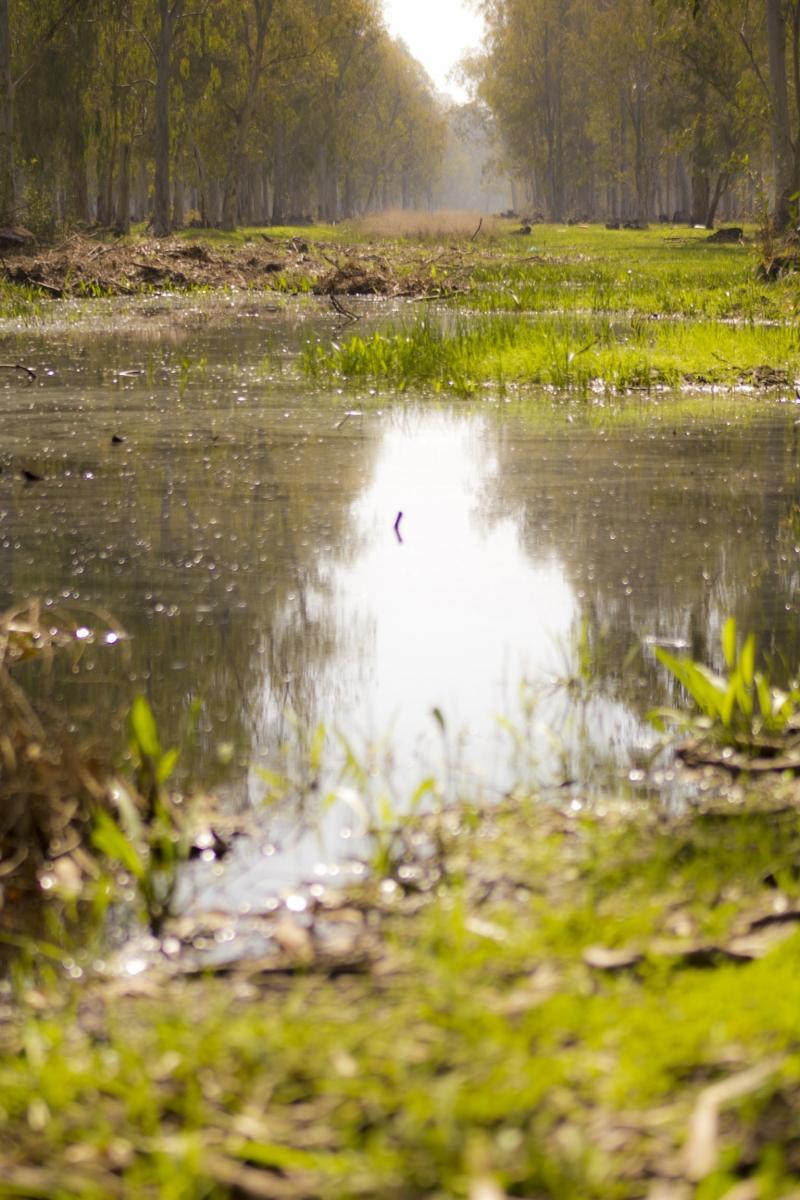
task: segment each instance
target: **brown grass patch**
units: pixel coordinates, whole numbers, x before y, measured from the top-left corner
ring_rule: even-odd
[[[481,235],[500,233],[503,222],[498,218],[482,214],[476,211],[440,210],[431,212],[410,210],[392,210],[368,216],[354,223],[354,229],[362,235],[380,238],[407,238],[439,240],[454,237],[471,237],[482,220]]]

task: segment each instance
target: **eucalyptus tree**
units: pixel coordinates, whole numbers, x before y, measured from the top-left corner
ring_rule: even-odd
[[[764,101],[750,67],[745,21],[748,0],[707,0],[675,4],[673,0],[656,0],[659,25],[659,42],[662,52],[665,103],[662,122],[674,148],[687,154],[691,165],[692,201],[691,222],[713,228],[719,202],[734,180],[750,165],[759,145],[766,111]]]
[[[785,224],[800,180],[800,0],[479,0],[488,30],[484,52],[467,65],[478,97],[492,111],[511,169],[528,180],[530,196],[553,220],[576,212],[607,212],[644,219],[665,208],[675,180],[691,175],[692,219],[712,226],[721,197],[738,174],[762,161],[765,131],[771,127],[778,218]]]
[[[158,0],[158,13],[159,21],[157,39],[152,49],[156,68],[155,117],[155,191],[153,221],[154,232],[158,235],[168,234],[171,229],[170,152],[170,111],[169,98],[174,36],[176,27],[183,17],[184,0]]]
[[[39,0],[0,0],[0,220],[7,223],[16,217],[17,207],[15,137],[16,133],[16,104],[18,94],[34,70],[41,56],[65,23],[81,12],[84,16],[91,11],[93,0],[56,0],[46,4]]]
[[[774,206],[775,222],[779,228],[785,228],[797,214],[797,196],[800,185],[800,2],[796,0],[764,0],[765,9],[768,68],[768,90],[771,108],[770,128],[774,175]],[[787,58],[791,63],[791,84],[789,65]]]
[[[246,163],[247,144],[261,86],[267,42],[275,14],[276,6],[280,7],[281,0],[238,0],[232,5],[218,7],[217,18],[228,22],[230,55],[224,80],[223,103],[230,119],[231,139],[223,196],[222,223],[224,229],[231,230],[235,228],[238,218],[239,194]]]
[[[496,114],[501,129],[514,157],[531,178],[533,195],[542,195],[549,218],[560,221],[564,214],[565,190],[565,123],[566,119],[565,90],[568,68],[568,34],[573,15],[573,0],[484,0],[482,7],[488,31],[487,71],[478,91]]]

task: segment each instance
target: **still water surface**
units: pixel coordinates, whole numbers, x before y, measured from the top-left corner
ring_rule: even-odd
[[[195,774],[239,809],[258,807],[267,789],[258,766],[283,767],[279,748],[298,725],[344,731],[361,760],[375,767],[369,786],[401,806],[420,779],[432,772],[463,789],[498,794],[520,776],[587,789],[629,772],[653,741],[645,712],[672,697],[652,653],[658,641],[713,662],[726,616],[757,632],[777,671],[800,660],[797,607],[800,542],[799,408],[777,401],[639,401],[623,413],[562,405],[547,417],[498,397],[470,404],[313,390],[299,379],[294,358],[307,338],[336,336],[331,324],[239,304],[212,318],[202,307],[141,317],[124,331],[18,333],[4,353],[39,370],[35,386],[5,380],[0,450],[0,597],[4,606],[36,595],[107,610],[128,630],[124,646],[89,648],[78,664],[61,658],[28,681],[40,698],[58,705],[113,739],[136,689],[149,695],[167,743],[176,737],[194,698],[204,701]],[[262,896],[331,860],[359,823],[353,782],[321,823],[313,803],[305,826],[294,808],[264,816],[259,839],[236,851],[237,886]],[[333,765],[321,793],[337,783]],[[44,478],[28,484],[23,467]]]

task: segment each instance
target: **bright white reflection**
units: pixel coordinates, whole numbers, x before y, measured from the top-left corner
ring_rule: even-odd
[[[512,521],[495,522],[489,529],[480,517],[480,493],[495,465],[486,452],[481,424],[443,415],[387,431],[372,483],[353,513],[365,548],[352,565],[340,569],[337,582],[342,618],[374,629],[374,639],[366,651],[372,672],[367,683],[353,681],[354,710],[349,714],[352,724],[374,737],[392,730],[392,744],[402,753],[436,738],[430,711],[439,707],[452,731],[469,730],[473,747],[495,732],[495,715],[509,712],[522,676],[542,677],[563,667],[563,651],[575,617],[575,598],[557,563],[532,562],[522,549]],[[394,536],[393,523],[402,510],[401,545]]]

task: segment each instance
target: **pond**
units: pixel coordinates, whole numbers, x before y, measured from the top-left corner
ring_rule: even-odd
[[[797,612],[800,553],[799,407],[784,398],[653,395],[611,406],[494,393],[469,403],[440,396],[343,391],[304,383],[296,359],[309,337],[336,338],[336,324],[302,305],[274,311],[249,300],[132,306],[126,318],[8,333],[5,354],[38,370],[37,383],[3,380],[4,435],[0,449],[0,599],[4,607],[36,595],[115,617],[128,638],[27,672],[36,699],[68,712],[75,723],[118,743],[132,695],[147,693],[166,743],[180,740],[193,701],[203,701],[197,748],[190,754],[195,782],[221,793],[233,812],[257,812],[258,837],[237,848],[228,895],[256,902],[346,858],[366,797],[402,808],[422,779],[434,775],[463,794],[498,795],[518,780],[587,793],[613,779],[637,782],[655,739],[645,714],[675,696],[652,651],[660,643],[714,663],[725,617],[756,633],[777,677],[800,661]],[[332,750],[310,801],[261,807],[273,776],[321,722]],[[338,778],[344,749],[336,734],[344,734],[365,778]]]

